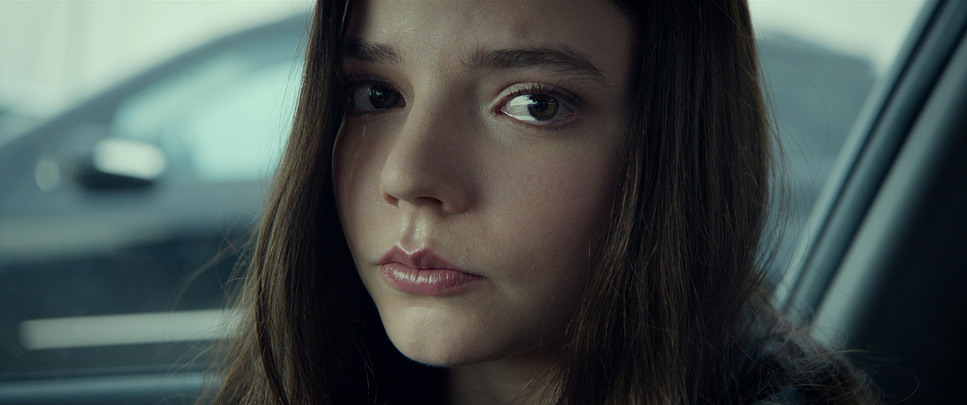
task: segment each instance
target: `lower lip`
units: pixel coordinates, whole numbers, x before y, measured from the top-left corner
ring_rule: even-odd
[[[451,269],[418,269],[399,263],[394,262],[385,264],[379,266],[383,277],[391,287],[403,292],[431,296],[445,296],[457,294],[466,291],[482,280],[483,277]]]

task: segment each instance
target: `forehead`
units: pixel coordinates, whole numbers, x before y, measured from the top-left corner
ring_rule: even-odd
[[[481,50],[541,47],[570,49],[583,55],[608,75],[620,75],[633,50],[633,31],[630,21],[622,15],[606,0],[574,0],[558,1],[536,0],[499,0],[483,1],[461,0],[409,0],[403,1],[381,0],[368,0],[355,3],[347,32],[349,40],[388,45],[397,51],[405,63],[438,59],[461,58]]]

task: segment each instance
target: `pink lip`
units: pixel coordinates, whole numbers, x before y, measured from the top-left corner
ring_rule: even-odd
[[[436,255],[428,249],[422,249],[411,254],[406,253],[395,245],[377,263],[383,277],[391,287],[403,292],[431,296],[445,296],[452,295],[465,291],[477,282],[483,280],[482,276],[470,273],[450,263]]]

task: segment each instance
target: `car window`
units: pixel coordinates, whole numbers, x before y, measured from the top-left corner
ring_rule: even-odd
[[[807,230],[805,224],[851,130],[878,82],[888,75],[923,5],[924,1],[836,2],[752,0],[749,7],[756,27],[762,69],[763,87],[766,93],[780,147],[777,153],[776,166],[778,173],[773,227],[781,242],[770,265],[771,277],[774,282],[798,260],[797,246]]]

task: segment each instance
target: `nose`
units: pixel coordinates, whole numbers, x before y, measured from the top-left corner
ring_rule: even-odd
[[[472,202],[473,155],[467,137],[467,126],[462,124],[457,114],[442,114],[448,109],[438,109],[431,106],[410,106],[405,121],[396,137],[380,173],[380,190],[385,201],[400,208],[404,206],[435,210],[440,214],[449,215],[461,213],[467,210]]]

